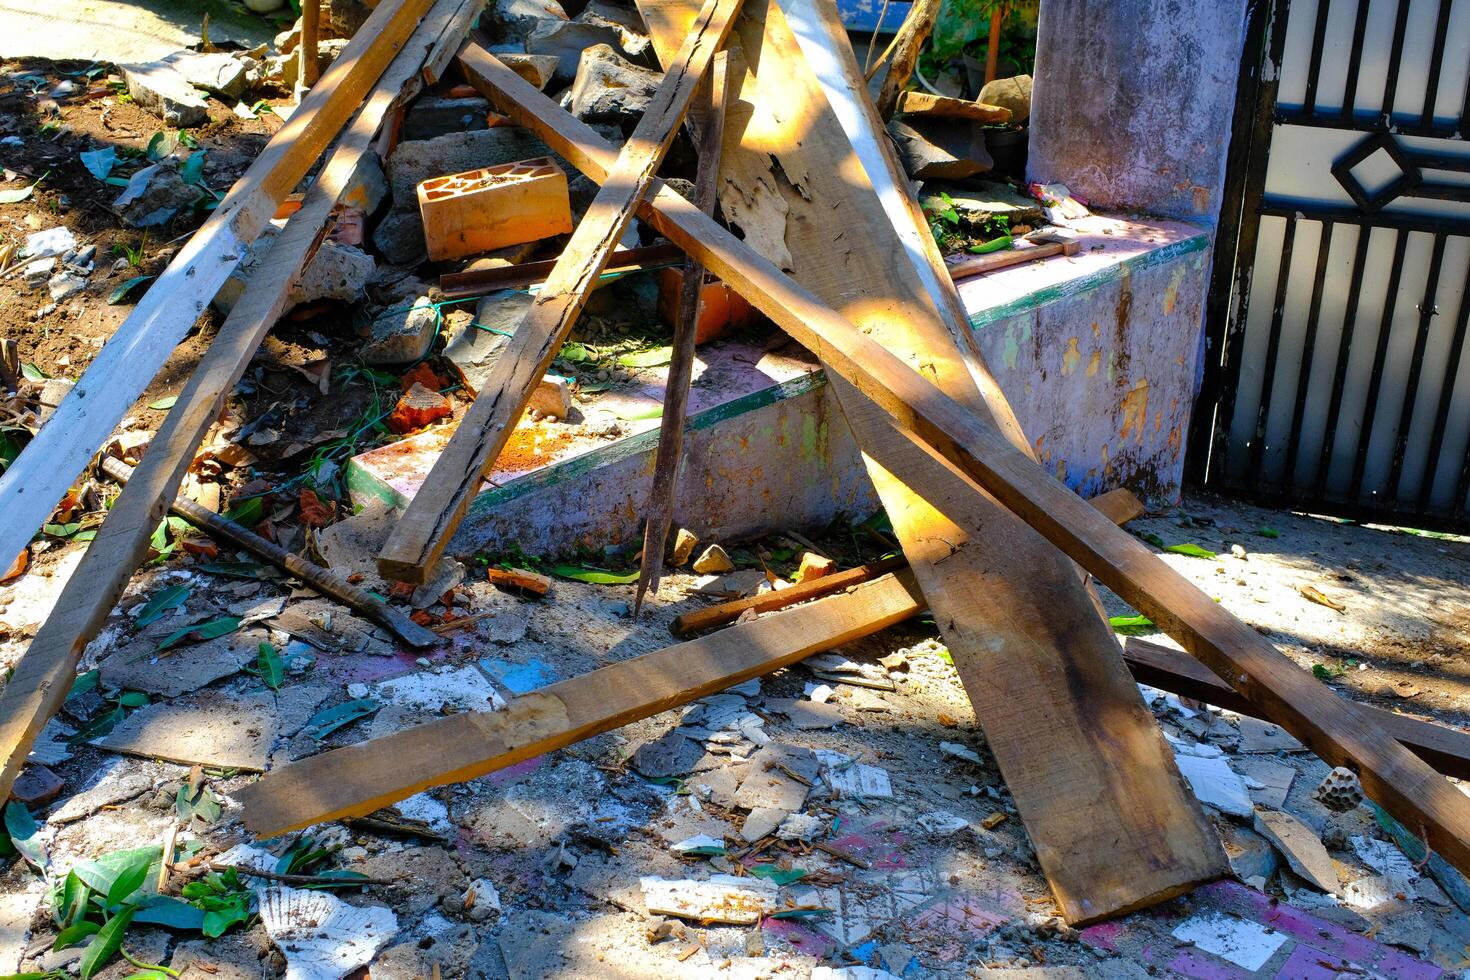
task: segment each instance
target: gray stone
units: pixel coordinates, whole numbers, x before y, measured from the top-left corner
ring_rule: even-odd
[[[309,264],[287,292],[287,308],[326,299],[349,303],[359,301],[376,268],[374,260],[360,249],[327,240],[322,242]],[[269,227],[250,247],[247,255],[230,275],[213,300],[216,309],[227,315],[242,294],[250,278],[260,266],[279,236],[279,232],[273,225]]]
[[[166,125],[179,127],[198,126],[208,121],[208,109],[205,100],[184,75],[165,60],[146,63],[120,66],[130,96],[137,105],[160,116]]]
[[[348,42],[346,38],[330,38],[319,41],[317,56],[319,75],[326,72],[344,50]],[[283,82],[290,87],[296,85],[299,77],[300,63],[300,56],[294,54],[283,59],[280,63]]]
[[[522,291],[502,290],[484,297],[479,305],[473,325],[460,323],[453,330],[446,330],[446,347],[443,354],[459,377],[472,391],[477,391],[522,318],[534,303],[535,297]]]
[[[376,365],[408,364],[419,360],[427,354],[433,341],[437,324],[437,313],[428,297],[422,297],[410,307],[399,307],[377,314],[369,324],[369,335],[358,354],[365,364]]]
[[[63,802],[48,815],[47,823],[57,825],[67,823],[89,816],[103,807],[131,800],[153,787],[153,781],[149,776],[134,772],[119,775],[117,779],[106,778],[91,789],[74,795]]]
[[[616,6],[601,0],[594,0],[574,18],[575,22],[611,28],[618,33],[620,47],[626,55],[641,62],[648,60],[652,64],[651,42],[644,23],[635,10]]]
[[[1029,117],[1031,109],[1033,76],[1021,75],[1012,77],[994,79],[983,86],[975,101],[1008,109],[1012,112],[1012,122],[1016,124],[1024,123]]]
[[[450,133],[488,129],[487,116],[489,104],[484,98],[473,96],[458,98],[436,97],[424,97],[415,102],[405,115],[403,126],[403,139],[407,141],[418,141],[431,139]]]
[[[500,61],[538,89],[544,89],[548,82],[553,78],[560,59],[552,55],[541,55],[510,53],[502,53],[496,55]]]
[[[570,111],[585,122],[605,122],[619,125],[626,133],[631,133],[647,107],[663,78],[662,74],[632,64],[623,58],[609,45],[597,44],[583,51],[571,91]]]
[[[168,651],[155,661],[156,640],[144,639],[116,649],[101,665],[101,684],[109,689],[142,691],[167,697],[174,697],[197,690],[219,679],[238,673],[240,668],[255,661],[259,644],[270,639],[265,630],[249,630],[235,633]]]
[[[1341,888],[1340,878],[1331,858],[1316,833],[1296,818],[1285,812],[1261,809],[1255,812],[1255,830],[1271,842],[1287,861],[1292,871],[1323,891],[1335,894]]]
[[[574,22],[546,21],[534,28],[526,37],[525,47],[528,54],[553,55],[560,59],[551,79],[558,85],[567,85],[573,81],[583,51],[597,44],[618,45],[622,42],[622,33],[612,26]]]
[[[497,0],[494,4],[494,16],[499,25],[511,36],[523,38],[543,22],[552,21],[568,21],[568,16],[557,0]]]
[[[156,227],[167,224],[182,211],[192,207],[202,194],[196,186],[185,181],[178,173],[176,165],[169,161],[157,165],[148,179],[146,188],[122,207],[121,218],[124,224],[134,228]]]
[[[452,133],[432,139],[402,142],[390,157],[387,173],[395,208],[417,210],[416,185],[427,179],[511,162],[552,155],[546,144],[528,131],[517,127],[497,127],[492,129]]]
[[[703,750],[700,744],[691,739],[678,729],[673,729],[658,738],[643,744],[635,751],[631,759],[632,767],[645,777],[654,778],[680,777],[687,775],[703,755]]]
[[[339,202],[346,206],[360,209],[369,215],[374,214],[388,197],[390,190],[381,160],[376,153],[366,153],[361,156],[358,166],[343,191]]]
[[[1278,866],[1276,854],[1269,842],[1259,834],[1245,828],[1223,821],[1218,826],[1224,851],[1236,876],[1243,881],[1256,877],[1269,879]]]
[[[162,63],[170,65],[192,85],[222,96],[236,99],[243,95],[248,85],[249,65],[240,59],[222,52],[200,53],[182,51],[162,59]]]
[[[423,258],[426,252],[426,245],[421,215],[417,210],[394,209],[382,218],[373,233],[372,240],[375,247],[389,263],[396,265],[410,265]]]
[[[909,176],[915,179],[962,179],[990,170],[993,163],[984,147],[983,132],[978,125],[955,120],[910,118],[904,121],[891,120],[887,127],[889,134],[894,138],[901,162]]]
[[[752,843],[765,837],[776,830],[789,814],[786,810],[770,807],[757,807],[750,811],[741,828],[741,835],[747,842]]]

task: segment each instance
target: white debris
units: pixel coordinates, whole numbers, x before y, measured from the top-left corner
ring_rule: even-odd
[[[866,966],[857,966],[837,968],[818,966],[811,971],[811,980],[900,980],[896,975],[887,971]]]
[[[804,695],[810,698],[814,702],[820,704],[824,704],[828,702],[835,692],[833,688],[827,684],[817,684],[807,683],[804,687]]]
[[[651,914],[675,915],[697,921],[749,925],[759,922],[763,916],[777,909],[779,891],[776,885],[763,879],[725,875],[715,875],[705,881],[688,879],[670,880],[648,875],[639,879],[647,911]]]
[[[1342,889],[1343,905],[1358,910],[1370,910],[1397,901],[1397,894],[1403,894],[1407,897],[1413,897],[1413,892],[1398,888],[1384,875],[1373,875],[1350,883]]]
[[[279,887],[263,891],[260,903],[260,919],[269,937],[286,957],[286,980],[338,980],[359,967],[366,965],[398,931],[397,918],[390,909],[380,906],[351,906],[327,892]]]
[[[797,813],[787,816],[779,825],[776,832],[778,838],[784,841],[791,841],[796,840],[809,841],[815,838],[822,830],[826,823],[821,818],[806,814]]]
[[[376,687],[375,698],[385,703],[431,712],[448,707],[469,711],[494,711],[504,708],[505,702],[479,670],[472,666],[433,672],[414,673],[380,683]]]
[[[715,838],[706,834],[700,834],[685,839],[672,845],[670,849],[674,852],[680,854],[688,854],[693,852],[724,851],[726,846],[723,840]]]
[[[1260,969],[1289,938],[1286,934],[1244,919],[1216,912],[1205,912],[1191,916],[1174,929],[1171,935],[1182,942],[1192,943],[1197,948],[1227,960],[1250,972]]]
[[[404,818],[423,822],[436,832],[447,834],[453,830],[447,806],[427,793],[421,792],[401,801],[394,805],[394,809]]]
[[[1232,769],[1226,760],[1176,752],[1175,762],[1199,800],[1228,814],[1245,817],[1252,817],[1254,810],[1248,787],[1244,779]]]
[[[76,248],[77,240],[71,230],[64,226],[58,226],[29,234],[25,239],[24,255],[31,259],[51,256],[60,256]]]
[[[734,685],[727,689],[728,692],[750,698],[759,696],[761,692],[761,684],[759,678],[753,678],[740,684]]]
[[[941,741],[938,746],[944,755],[970,762],[976,765],[983,765],[982,760],[978,754],[964,746],[953,742]]]
[[[466,908],[490,911],[498,911],[502,909],[501,899],[497,889],[488,879],[480,878],[472,882],[466,892],[465,901]]]
[[[940,810],[919,815],[917,819],[920,826],[927,832],[936,837],[946,837],[965,829],[969,826],[969,822],[963,817],[948,811]]]
[[[856,762],[853,758],[840,753],[817,749],[816,754],[823,767],[822,774],[834,797],[845,799],[887,799],[893,796],[888,772],[882,768]]]
[[[1352,836],[1350,841],[1356,854],[1362,861],[1376,872],[1402,884],[1414,881],[1420,877],[1420,872],[1409,858],[1393,843],[1365,836]]]

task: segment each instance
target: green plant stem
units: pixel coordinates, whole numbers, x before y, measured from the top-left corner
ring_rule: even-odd
[[[173,977],[180,977],[180,972],[165,966],[143,962],[130,955],[124,947],[119,947],[119,954],[130,964],[140,970],[161,972]]]

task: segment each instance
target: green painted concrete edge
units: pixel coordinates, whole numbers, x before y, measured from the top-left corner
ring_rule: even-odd
[[[1166,264],[1186,255],[1208,249],[1210,242],[1208,233],[1201,232],[1194,236],[1137,254],[1106,267],[1068,281],[1045,287],[1012,300],[971,314],[969,320],[971,327],[976,330],[1122,280],[1125,274],[1131,275],[1153,267]]]
[[[525,495],[577,479],[596,469],[615,464],[631,457],[654,452],[659,439],[659,427],[653,428],[516,478],[507,483],[480,493],[471,504],[468,515],[472,517],[511,502]],[[815,371],[748,394],[697,413],[688,419],[686,431],[704,430],[765,407],[818,390],[828,383],[823,370]],[[348,461],[346,480],[349,491],[381,500],[391,507],[404,507],[408,501],[390,486],[367,470],[354,458]]]

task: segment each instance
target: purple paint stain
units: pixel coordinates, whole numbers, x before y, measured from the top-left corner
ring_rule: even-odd
[[[520,762],[482,777],[499,789],[531,773],[541,766],[546,758],[545,754]]]
[[[831,938],[808,929],[793,921],[767,919],[762,922],[762,930],[765,935],[782,940],[801,953],[824,960],[836,951],[837,945]]]
[[[1114,921],[1096,924],[1083,929],[1080,934],[1084,942],[1096,948],[1112,951],[1117,950],[1117,939],[1123,931],[1124,927],[1121,923]]]
[[[1192,948],[1187,948],[1179,951],[1167,964],[1168,969],[1182,976],[1204,980],[1250,980],[1255,974],[1244,970],[1217,957]]]

